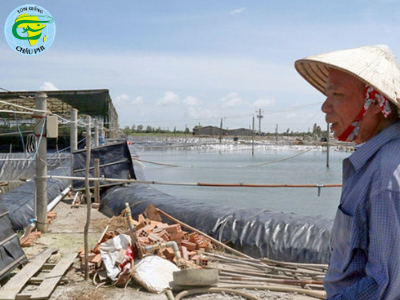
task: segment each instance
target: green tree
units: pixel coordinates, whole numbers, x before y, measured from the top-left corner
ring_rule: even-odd
[[[129,126],[125,126],[124,130],[123,130],[125,135],[130,135],[131,131],[130,127]]]

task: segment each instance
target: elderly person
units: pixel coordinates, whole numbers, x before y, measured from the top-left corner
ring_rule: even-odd
[[[324,284],[328,299],[400,299],[400,122],[398,122],[398,108],[400,104],[400,71],[396,58],[386,45],[375,45],[312,56],[294,62],[296,69],[308,82],[325,95],[326,99],[322,106],[322,110],[326,115],[326,121],[331,124],[331,129],[338,140],[356,143],[355,152],[343,161],[343,184],[342,193],[331,234],[332,253],[328,270],[324,280]]]

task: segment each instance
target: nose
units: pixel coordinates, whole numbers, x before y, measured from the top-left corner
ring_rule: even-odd
[[[330,113],[331,111],[332,113],[332,107],[329,96],[328,96],[323,103],[321,107],[321,111],[325,113],[326,114]]]

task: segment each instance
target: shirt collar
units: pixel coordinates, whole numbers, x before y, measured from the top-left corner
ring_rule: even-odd
[[[356,151],[348,158],[356,170],[360,169],[384,144],[386,144],[392,140],[400,138],[400,120],[369,140],[364,143],[362,147],[358,147]]]

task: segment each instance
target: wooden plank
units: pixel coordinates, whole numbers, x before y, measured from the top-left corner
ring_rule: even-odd
[[[64,274],[69,268],[73,262],[77,255],[76,251],[71,253],[65,253],[61,259],[46,277],[42,283],[38,288],[38,289],[33,292],[30,299],[48,299],[55,288],[62,278]]]
[[[9,299],[15,299],[17,295],[24,286],[29,280],[33,276],[40,270],[42,266],[52,254],[58,251],[57,249],[48,249],[37,255],[34,259],[33,259],[20,271],[5,284],[0,290],[0,299],[8,300]]]
[[[32,277],[29,281],[28,283],[34,285],[40,285],[45,279],[46,278],[38,277]],[[63,277],[62,277],[60,281],[59,280],[59,284],[66,284],[68,283],[68,279]],[[18,296],[21,295],[20,293]]]

